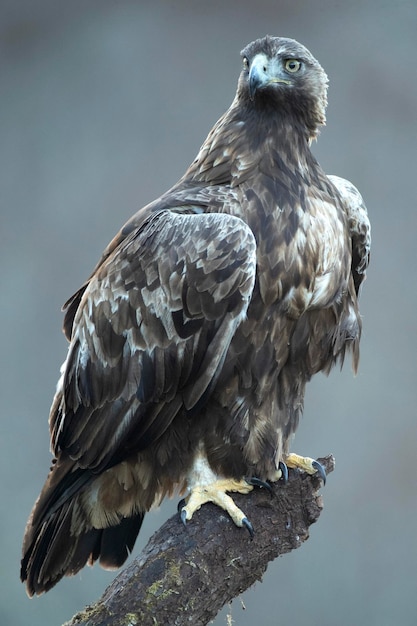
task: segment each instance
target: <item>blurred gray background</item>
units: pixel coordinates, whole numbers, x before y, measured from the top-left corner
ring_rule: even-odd
[[[1,296],[0,623],[6,625],[57,626],[98,597],[114,576],[95,567],[63,581],[46,596],[29,601],[18,579],[21,540],[27,516],[47,473],[50,461],[47,419],[60,365],[66,354],[60,307],[89,274],[104,247],[128,217],[175,182],[194,157],[211,126],[232,101],[241,64],[239,52],[246,43],[266,34],[294,37],[306,45],[320,61],[330,77],[328,123],[313,150],[326,171],[352,179],[364,195],[373,224],[373,257],[361,304],[364,326],[359,376],[353,377],[348,363],[342,373],[316,377],[308,390],[304,417],[293,448],[313,457],[333,453],[338,463],[324,490],[325,508],[306,545],[271,564],[263,581],[220,613],[214,624],[226,624],[227,612],[239,626],[292,624],[405,626],[417,624],[416,453],[417,428],[416,411],[416,269],[417,2],[375,0],[342,2],[310,1],[224,1],[130,2],[123,0],[2,0],[0,4],[0,193],[1,201],[0,292]],[[135,548],[136,555],[150,535],[176,508],[172,500],[149,516]]]

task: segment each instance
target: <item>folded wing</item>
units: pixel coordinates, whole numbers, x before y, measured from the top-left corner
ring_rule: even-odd
[[[191,410],[202,401],[215,382],[236,328],[245,315],[253,289],[256,263],[254,237],[248,226],[238,218],[223,214],[184,213],[180,209],[152,215],[138,231],[132,232],[98,269],[86,288],[75,315],[70,347],[52,409],[50,422],[53,451],[63,450],[82,467],[100,471],[122,460],[131,453],[144,448],[163,434],[181,407]]]

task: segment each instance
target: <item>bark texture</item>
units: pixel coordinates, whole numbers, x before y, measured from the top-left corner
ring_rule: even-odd
[[[214,618],[223,606],[248,588],[257,580],[261,580],[269,562],[281,555],[299,547],[309,536],[309,526],[318,520],[323,504],[319,490],[322,484],[318,477],[290,470],[288,484],[280,482],[272,485],[272,496],[262,488],[255,489],[248,495],[233,494],[234,501],[246,514],[256,531],[252,540],[246,530],[237,528],[225,513],[212,504],[205,504],[184,528],[178,516],[171,517],[151,538],[142,553],[125,569],[119,574],[96,603],[77,614],[65,626],[159,626],[205,625]],[[334,457],[328,456],[319,460],[329,474],[334,468]]]

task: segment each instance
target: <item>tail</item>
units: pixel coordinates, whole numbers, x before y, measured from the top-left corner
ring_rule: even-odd
[[[107,569],[118,569],[125,561],[132,550],[143,521],[144,513],[137,513],[127,518],[121,518],[119,524],[102,528],[93,528],[82,513],[80,505],[80,496],[88,483],[92,482],[94,475],[85,470],[59,463],[53,467],[50,474],[29,518],[25,532],[20,574],[22,582],[26,583],[27,592],[30,597],[35,594],[39,595],[49,590],[65,576],[74,575],[87,564],[91,565],[98,559],[101,566]]]

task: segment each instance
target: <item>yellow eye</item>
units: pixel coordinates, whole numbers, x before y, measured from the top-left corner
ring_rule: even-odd
[[[249,68],[249,62],[247,58],[245,57],[243,57],[243,68],[244,70],[248,70]]]
[[[301,63],[299,60],[295,59],[287,59],[284,66],[286,71],[290,72],[291,73],[296,73],[301,67]]]

